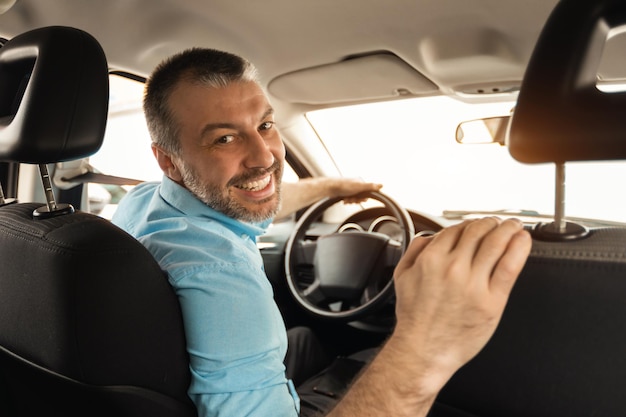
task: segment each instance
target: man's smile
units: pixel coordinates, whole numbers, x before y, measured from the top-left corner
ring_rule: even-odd
[[[262,190],[267,187],[270,183],[271,179],[271,175],[268,175],[263,178],[251,181],[241,184],[235,185],[236,187],[245,191],[249,191],[253,192]]]

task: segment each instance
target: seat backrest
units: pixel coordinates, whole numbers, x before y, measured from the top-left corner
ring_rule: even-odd
[[[623,395],[626,370],[626,227],[589,228],[588,233],[559,240],[557,234],[536,234],[529,259],[513,290],[501,321],[493,337],[482,351],[453,377],[440,394],[431,417],[483,417],[626,416],[626,400]],[[604,94],[596,88],[596,79],[602,48],[612,27],[626,24],[626,2],[619,0],[560,0],[540,36],[524,77],[510,128],[508,143],[512,156],[524,162],[551,162],[562,164],[567,161],[607,159],[626,159],[626,124],[624,120],[626,93]]]
[[[560,416],[577,417],[626,415],[626,401],[623,396],[626,373],[626,271],[626,229],[622,228],[593,229],[587,239],[570,242],[550,242],[534,241],[531,255],[513,290],[501,321],[493,337],[483,350],[451,379],[440,395],[432,417],[472,416],[477,417],[549,417]]]
[[[13,203],[0,207],[0,403],[0,415],[31,416],[37,415],[194,416],[196,412],[186,393],[190,379],[181,314],[177,298],[155,260],[139,242],[106,220],[84,212],[43,210],[49,215],[34,216],[43,203]],[[85,157],[96,151],[102,143],[108,108],[108,67],[102,48],[94,38],[81,30],[65,27],[48,27],[31,31],[13,38],[0,51],[0,161],[44,164]]]

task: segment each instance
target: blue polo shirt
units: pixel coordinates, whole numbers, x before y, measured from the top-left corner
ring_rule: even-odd
[[[235,220],[207,206],[187,190],[165,176],[161,183],[144,183],[136,187],[123,198],[111,221],[137,238],[152,254],[167,273],[171,284],[179,298],[183,316],[192,377],[188,393],[197,406],[200,417],[211,416],[229,417],[258,416],[276,417],[297,416],[299,411],[299,400],[292,383],[285,378],[284,359],[287,347],[286,330],[280,313],[274,301],[272,288],[265,274],[263,261],[256,244],[256,238],[264,232],[269,223],[251,224]]]

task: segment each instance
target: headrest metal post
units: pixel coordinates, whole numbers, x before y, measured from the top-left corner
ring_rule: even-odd
[[[565,192],[566,188],[565,171],[565,163],[561,162],[555,163],[555,216],[554,225],[558,233],[565,233],[567,228],[565,217]]]
[[[56,199],[54,195],[50,178],[49,171],[46,164],[39,164],[39,169],[46,198],[47,208],[48,206],[48,211],[52,212],[57,210],[57,206]]]
[[[565,162],[556,162],[555,177],[555,214],[553,223],[539,223],[534,226],[531,232],[534,238],[539,240],[554,241],[564,241],[580,239],[589,235],[590,231],[585,227],[579,224],[565,221],[565,189],[566,185],[565,176]]]
[[[46,164],[39,164],[39,169],[42,182],[46,198],[46,206],[43,206],[37,209],[33,212],[33,217],[41,219],[55,217],[61,215],[74,213],[74,208],[69,204],[57,204],[54,194],[48,168]]]
[[[2,186],[0,183],[0,207],[14,203],[18,202],[17,201],[17,199],[13,198],[5,198],[5,197]]]

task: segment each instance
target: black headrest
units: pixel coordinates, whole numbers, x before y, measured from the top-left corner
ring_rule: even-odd
[[[101,146],[106,124],[109,91],[107,62],[100,44],[88,33],[74,28],[56,26],[37,29],[19,35],[8,41],[0,50],[0,161],[8,161],[41,164],[81,158],[95,153]]]
[[[607,36],[612,28],[626,24],[626,3],[622,0],[562,0],[556,6],[544,27],[532,55],[524,77],[509,132],[508,144],[511,155],[519,161],[532,163],[622,159],[626,159],[626,93],[606,93],[597,89],[597,74]]]

